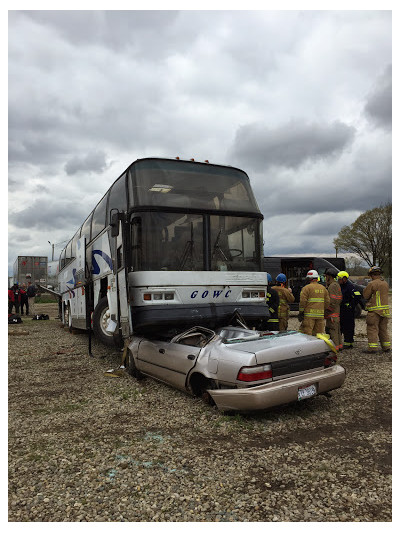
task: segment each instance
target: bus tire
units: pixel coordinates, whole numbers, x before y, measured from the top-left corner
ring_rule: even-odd
[[[114,335],[111,333],[106,331],[110,317],[108,300],[107,297],[103,297],[98,303],[94,311],[93,316],[93,331],[97,339],[107,346],[114,347]]]
[[[72,330],[72,317],[71,313],[70,304],[69,303],[65,303],[64,305],[63,320],[63,326],[68,328],[68,329],[71,334]]]

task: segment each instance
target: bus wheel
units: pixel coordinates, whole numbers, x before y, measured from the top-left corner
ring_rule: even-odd
[[[128,349],[127,356],[127,360],[126,365],[127,363],[127,369],[129,374],[138,380],[140,380],[144,378],[143,374],[137,369],[132,352]]]
[[[70,307],[69,303],[66,303],[64,306],[63,323],[64,327],[68,327],[69,332],[71,333],[72,331],[72,318],[71,314]]]
[[[113,333],[108,332],[107,329],[109,322],[110,318],[110,314],[108,301],[107,297],[103,297],[99,302],[96,307],[93,314],[93,331],[96,337],[104,344],[108,346],[114,346],[114,338]]]

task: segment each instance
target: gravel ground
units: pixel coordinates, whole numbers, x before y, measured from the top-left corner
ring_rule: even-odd
[[[275,408],[263,413],[227,416],[193,398],[151,379],[138,382],[129,376],[109,377],[103,372],[118,365],[121,354],[93,342],[93,357],[88,356],[86,334],[71,334],[59,325],[56,304],[37,304],[38,312],[46,312],[52,318],[48,321],[35,321],[25,318],[23,324],[9,326],[9,522],[73,522],[220,522],[391,522],[391,355],[381,353],[368,357],[360,351],[366,347],[365,315],[356,321],[356,349],[340,353],[340,362],[348,371],[343,388],[332,392],[331,398],[321,396],[299,403]],[[298,329],[298,322],[293,312],[288,328]]]

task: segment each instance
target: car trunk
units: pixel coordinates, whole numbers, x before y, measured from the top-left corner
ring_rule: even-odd
[[[323,368],[327,353],[330,351],[326,343],[321,339],[296,332],[284,332],[282,333],[263,337],[257,340],[231,343],[230,347],[231,349],[249,352],[254,354],[256,359],[256,364],[271,364],[273,376],[272,374],[273,379],[280,379],[284,376],[291,375],[310,370]]]

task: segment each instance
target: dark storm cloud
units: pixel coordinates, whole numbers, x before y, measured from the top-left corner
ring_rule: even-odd
[[[47,200],[42,199],[33,201],[28,207],[17,212],[14,212],[9,215],[9,222],[17,228],[26,228],[30,230],[43,230],[51,228],[51,230],[72,227],[77,229],[87,215],[87,207],[80,202],[65,200],[62,201],[51,198]]]
[[[392,67],[390,64],[386,69],[369,95],[365,107],[365,112],[368,118],[376,125],[390,130],[392,126]]]
[[[102,151],[96,151],[98,152],[93,152],[81,157],[80,156],[76,156],[72,158],[67,162],[65,166],[65,170],[68,175],[72,175],[82,171],[89,172],[101,173],[106,170],[108,166],[106,162],[106,154]]]
[[[231,151],[232,157],[243,160],[252,168],[256,170],[266,169],[272,166],[295,168],[310,160],[314,161],[328,158],[341,153],[353,140],[355,133],[355,129],[339,121],[330,124],[318,123],[310,123],[300,120],[294,120],[289,123],[273,128],[269,128],[261,124],[251,124],[239,127]]]

